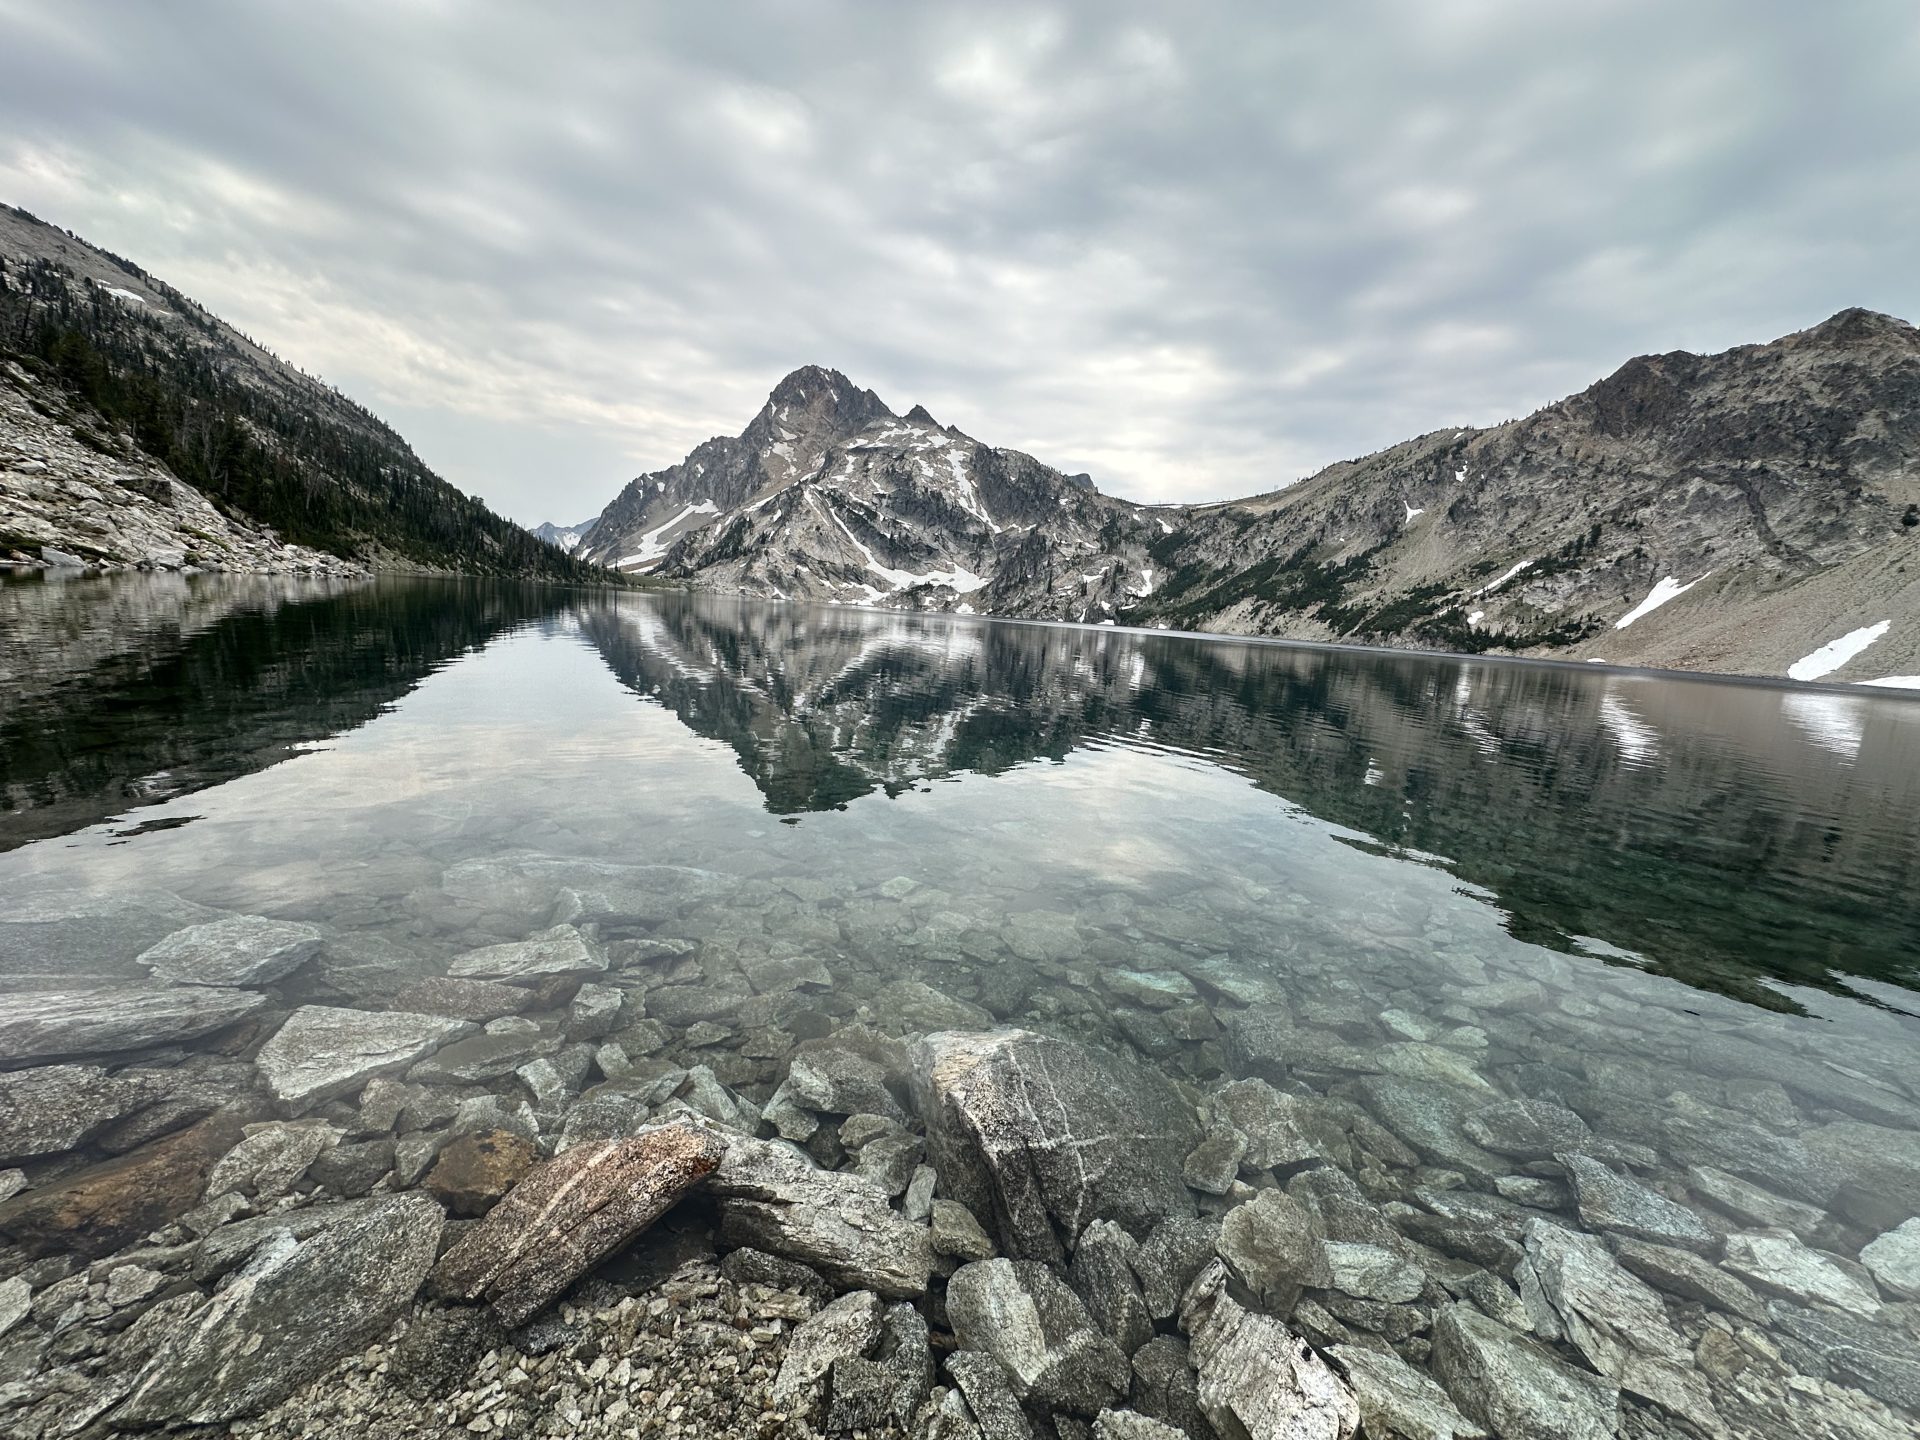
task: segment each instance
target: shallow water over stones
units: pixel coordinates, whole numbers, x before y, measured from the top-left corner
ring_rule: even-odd
[[[267,1433],[302,1433],[293,1385],[407,1322],[419,1350],[493,1292],[407,1290],[433,1206],[450,1246],[501,1246],[541,1279],[491,1318],[530,1356],[562,1325],[539,1256],[653,1301],[679,1285],[739,1306],[780,1345],[834,1292],[870,1296],[793,1343],[782,1392],[800,1424],[932,1435],[1091,1434],[1512,1435],[1905,1435],[1920,1412],[1920,1044],[1910,988],[1920,947],[1920,703],[1726,685],[919,617],[519,591],[473,618],[464,587],[385,595],[299,596],[148,644],[147,665],[227,676],[201,698],[235,719],[223,742],[203,715],[178,741],[208,784],[132,810],[138,774],[101,790],[102,753],[154,763],[154,737],[110,737],[81,765],[10,771],[17,839],[44,832],[47,814],[116,815],[0,854],[0,1427],[25,1435],[269,1412]],[[543,1223],[629,1228],[567,1179],[690,1127],[704,1156],[677,1209],[624,1250],[541,1241]],[[18,690],[42,728],[112,689],[99,666]],[[357,1302],[314,1276],[357,1276],[372,1314],[315,1363],[316,1329]],[[285,675],[318,655],[350,696],[290,712]],[[578,1434],[644,1390],[605,1366]],[[731,1270],[648,1288],[636,1276],[724,1252]],[[1856,744],[1803,728],[1808,699],[1836,706]],[[523,1395],[508,1401],[530,1435],[566,1418]],[[1607,729],[1623,705],[1637,717],[1630,748]],[[277,1387],[271,1347],[302,1356]],[[206,1384],[231,1362],[234,1397]]]

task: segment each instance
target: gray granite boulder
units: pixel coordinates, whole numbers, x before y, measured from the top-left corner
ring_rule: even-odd
[[[357,1092],[369,1079],[401,1071],[449,1042],[475,1032],[471,1023],[444,1016],[394,1012],[375,1012],[311,1005],[295,1010],[256,1055],[255,1063],[268,1089],[285,1114],[296,1116],[328,1099]]]
[[[444,1218],[438,1206],[423,1196],[395,1196],[301,1241],[285,1230],[273,1231],[216,1297],[192,1313],[161,1345],[112,1419],[117,1426],[219,1424],[263,1411],[329,1368],[337,1359],[381,1337],[414,1295],[433,1263]]]
[[[948,1281],[947,1305],[950,1324],[962,1348],[987,1353],[1005,1369],[1015,1396],[1035,1407],[1091,1417],[1127,1395],[1131,1375],[1125,1355],[1098,1329],[1079,1297],[1042,1262],[999,1258],[963,1265]]]
[[[946,1373],[964,1397],[984,1440],[1033,1440],[1034,1430],[1014,1391],[1012,1378],[1005,1367],[990,1354],[973,1350],[960,1350],[947,1355],[945,1362]]]
[[[1279,1090],[1261,1079],[1246,1079],[1227,1084],[1208,1097],[1202,1106],[1202,1117],[1213,1124],[1225,1126],[1246,1137],[1247,1145],[1239,1164],[1249,1172],[1276,1169],[1284,1173],[1305,1165],[1320,1163],[1326,1156],[1315,1132],[1322,1129],[1310,1101]]]
[[[1354,1393],[1315,1351],[1277,1319],[1246,1308],[1230,1295],[1226,1265],[1217,1261],[1197,1276],[1181,1305],[1180,1324],[1188,1336],[1192,1361],[1198,1375],[1197,1398],[1202,1412],[1222,1436],[1245,1436],[1252,1440],[1352,1440],[1361,1421]]]
[[[872,1356],[841,1356],[832,1363],[827,1430],[839,1433],[855,1432],[876,1433],[889,1426],[907,1428],[931,1388],[933,1369],[929,1327],[924,1317],[910,1303],[900,1302],[888,1307],[882,1318],[880,1339]]]
[[[726,1155],[709,1182],[709,1190],[719,1197],[721,1242],[729,1247],[747,1245],[811,1265],[840,1290],[869,1289],[889,1299],[912,1298],[925,1292],[933,1261],[929,1227],[908,1221],[891,1207],[887,1193],[865,1178],[850,1173],[820,1170],[805,1153],[785,1143],[728,1135]]]
[[[867,1355],[880,1341],[884,1302],[870,1291],[853,1291],[829,1303],[794,1329],[770,1392],[776,1401],[809,1405],[815,1392],[822,1389],[836,1361]]]
[[[1326,1289],[1333,1284],[1321,1222],[1312,1208],[1300,1199],[1280,1190],[1262,1190],[1222,1218],[1217,1252],[1263,1308],[1283,1316],[1290,1313],[1303,1288]]]
[[[209,1199],[231,1191],[243,1193],[265,1200],[285,1194],[321,1154],[338,1144],[342,1132],[324,1123],[303,1121],[290,1123],[273,1122],[246,1127],[245,1137],[216,1163],[208,1177],[205,1193]]]
[[[1712,1434],[1722,1428],[1704,1379],[1693,1369],[1689,1345],[1671,1323],[1659,1294],[1617,1263],[1600,1238],[1536,1220],[1526,1233],[1526,1253],[1516,1277],[1537,1335],[1571,1344],[1597,1371],[1617,1381],[1623,1391],[1659,1405]]]
[[[1464,1118],[1463,1129],[1469,1138],[1489,1151],[1524,1160],[1544,1159],[1558,1152],[1578,1149],[1592,1137],[1586,1121],[1573,1111],[1546,1101],[1530,1099],[1508,1099],[1473,1111]]]
[[[1199,1139],[1198,1126],[1187,1104],[1164,1076],[1061,1039],[1017,1029],[979,1033],[939,1032],[914,1041],[911,1052],[913,1094],[943,1188],[992,1225],[1009,1256],[1062,1261],[1087,1223],[1108,1218],[1139,1234],[1167,1216],[1192,1214],[1193,1200],[1182,1179],[1182,1163]]]
[[[1567,1364],[1542,1346],[1496,1322],[1465,1302],[1458,1302],[1440,1310],[1433,1325],[1431,1365],[1436,1376],[1463,1412],[1503,1440],[1612,1440],[1621,1433],[1618,1387],[1601,1377]]]
[[[320,953],[325,937],[316,926],[248,915],[236,915],[177,930],[137,956],[135,962],[148,968],[156,980],[177,984],[236,986],[271,984],[296,970]]]
[[[1368,1440],[1481,1440],[1488,1432],[1460,1412],[1445,1392],[1430,1376],[1409,1364],[1392,1351],[1338,1344],[1327,1352],[1354,1392]]]
[[[1152,1337],[1154,1326],[1139,1287],[1135,1266],[1140,1245],[1113,1221],[1095,1221],[1083,1231],[1069,1267],[1068,1279],[1103,1332],[1129,1356]]]

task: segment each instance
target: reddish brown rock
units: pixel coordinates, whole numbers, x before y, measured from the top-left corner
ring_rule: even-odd
[[[0,1233],[10,1237],[31,1255],[68,1250],[90,1257],[106,1254],[173,1220],[198,1202],[213,1165],[243,1137],[237,1119],[218,1113],[192,1127],[0,1205]]]
[[[624,1139],[580,1144],[532,1171],[442,1257],[433,1274],[434,1288],[443,1296],[471,1301],[485,1299],[502,1322],[515,1327],[535,1315],[584,1273],[655,1220],[716,1168],[726,1149],[719,1136],[686,1122],[676,1122]]]
[[[456,1214],[474,1216],[485,1214],[517,1185],[539,1158],[538,1146],[518,1134],[495,1129],[462,1136],[444,1148],[424,1181],[425,1188]]]

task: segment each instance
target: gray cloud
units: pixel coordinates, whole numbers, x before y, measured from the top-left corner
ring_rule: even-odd
[[[1545,6],[1514,0],[1353,4],[1285,17],[1274,5],[755,4],[538,6],[422,0],[292,7],[182,0],[164,6],[0,0],[0,196],[131,258],[391,419],[446,476],[524,520],[585,518],[631,474],[675,460],[702,437],[738,430],[782,373],[804,362],[831,364],[883,394],[1144,500],[1204,499],[1274,487],[1328,463],[1446,424],[1495,422],[1582,387],[1633,353],[1764,340],[1856,303],[1919,319],[1920,13],[1900,0],[1714,0]]]

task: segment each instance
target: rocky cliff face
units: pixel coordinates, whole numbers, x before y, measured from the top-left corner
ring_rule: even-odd
[[[1089,481],[941,426],[919,407],[901,416],[836,372],[809,367],[786,378],[741,436],[710,440],[677,466],[635,479],[601,516],[583,552],[606,564],[762,597],[1073,620],[1844,680],[1920,674],[1920,514],[1920,330],[1889,317],[1851,309],[1808,331],[1711,357],[1675,353],[1635,359],[1585,392],[1498,427],[1434,432],[1264,496],[1203,507],[1143,507],[1100,494]]]
[[[269,353],[154,276],[22,211],[0,205],[0,564],[62,567],[333,571],[379,568],[594,578],[594,571],[539,541],[434,475],[391,428],[338,392]]]

